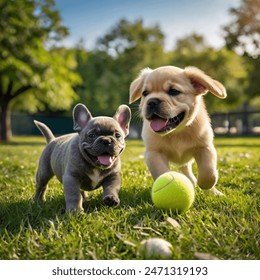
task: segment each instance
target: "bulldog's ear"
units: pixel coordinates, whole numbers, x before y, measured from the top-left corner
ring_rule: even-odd
[[[76,132],[80,133],[82,130],[92,118],[92,116],[88,109],[87,110],[86,106],[80,103],[76,105],[73,110],[73,128]]]
[[[129,98],[129,102],[130,104],[134,102],[135,100],[139,99],[142,95],[142,89],[144,82],[144,81],[148,74],[152,72],[152,69],[148,68],[142,69],[138,77],[131,83],[130,87]]]
[[[209,76],[199,69],[195,67],[189,66],[184,69],[185,74],[186,74],[190,81],[190,82],[198,94],[205,94],[209,91],[213,94],[219,98],[223,99],[227,96],[225,87],[219,82],[213,79]]]
[[[120,105],[117,110],[114,116],[114,119],[118,122],[125,134],[126,137],[129,133],[129,126],[131,118],[131,112],[130,108],[126,105]]]

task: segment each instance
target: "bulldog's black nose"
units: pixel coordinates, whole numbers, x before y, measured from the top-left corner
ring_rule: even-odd
[[[150,109],[154,109],[158,107],[158,106],[161,102],[161,100],[156,98],[153,98],[148,101],[147,105]]]
[[[105,145],[103,146],[108,146],[112,144],[112,139],[108,137],[104,137],[106,138],[101,138],[99,139],[99,143]]]

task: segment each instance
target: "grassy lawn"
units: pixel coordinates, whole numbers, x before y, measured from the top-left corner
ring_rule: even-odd
[[[160,237],[165,239],[173,245],[173,259],[194,259],[197,252],[209,253],[220,259],[260,259],[260,217],[259,213],[260,203],[260,138],[220,138],[215,140],[218,153],[219,176],[218,189],[224,193],[225,197],[216,197],[208,195],[196,188],[196,197],[195,202],[189,211],[180,215],[156,209],[152,204],[150,194],[152,180],[143,159],[144,148],[141,141],[128,140],[126,149],[122,157],[122,175],[123,185],[120,193],[121,205],[115,209],[108,208],[101,204],[101,189],[90,193],[89,200],[85,207],[85,214],[73,216],[65,213],[65,204],[62,186],[55,178],[50,182],[46,203],[42,206],[36,205],[32,199],[35,188],[35,175],[38,159],[44,146],[44,138],[14,138],[10,144],[0,146],[0,259],[143,259],[137,252],[137,246],[141,241],[150,237]],[[169,217],[176,220],[180,224],[180,228],[174,228],[169,221]]]

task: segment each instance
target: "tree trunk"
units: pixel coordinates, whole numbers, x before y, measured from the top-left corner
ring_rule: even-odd
[[[3,141],[10,141],[11,137],[12,137],[11,122],[11,113],[9,109],[8,111],[8,103],[4,102],[2,102],[1,107],[0,124],[1,124],[0,129],[0,140]]]
[[[0,106],[1,110],[0,115],[0,141],[10,141],[12,136],[11,119],[11,112],[8,107],[9,107],[10,101],[26,91],[31,88],[31,85],[25,86],[21,86],[20,88],[13,92],[13,86],[14,82],[12,81],[9,82],[6,93],[5,91],[4,93],[3,90],[1,83],[1,75],[0,78]]]

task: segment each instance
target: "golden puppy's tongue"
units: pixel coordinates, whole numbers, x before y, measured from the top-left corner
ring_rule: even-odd
[[[100,155],[102,156],[98,156],[97,158],[100,164],[101,163],[102,165],[109,166],[112,162],[112,157],[108,155]]]
[[[159,131],[164,128],[167,124],[168,120],[162,119],[155,119],[157,120],[152,120],[150,124],[151,128],[156,132]]]

